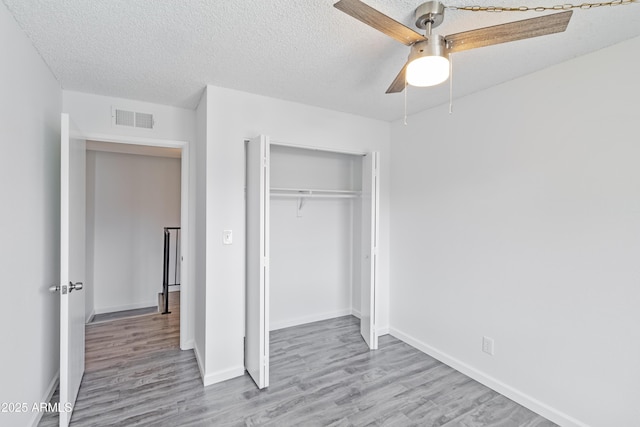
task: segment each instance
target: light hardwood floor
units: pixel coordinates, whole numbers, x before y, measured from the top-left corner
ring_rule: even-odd
[[[271,335],[271,369],[270,388],[259,391],[247,375],[203,388],[193,352],[179,350],[175,316],[180,313],[172,309],[172,315],[154,315],[94,325],[87,328],[87,366],[72,420],[71,426],[373,426],[546,427],[554,424],[447,366],[390,336],[380,337],[380,350],[370,352],[359,335],[359,320],[350,316],[274,331]],[[40,426],[55,426],[58,417],[47,413]]]

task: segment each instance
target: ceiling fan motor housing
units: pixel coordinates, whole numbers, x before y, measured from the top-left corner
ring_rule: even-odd
[[[415,11],[416,20],[415,25],[421,29],[427,29],[430,23],[430,28],[434,28],[438,26],[443,22],[445,9],[443,4],[438,1],[429,1],[418,6]]]
[[[410,62],[418,58],[428,56],[440,56],[448,59],[449,54],[444,37],[439,35],[433,35],[423,41],[417,42],[412,45],[410,54],[407,61]]]

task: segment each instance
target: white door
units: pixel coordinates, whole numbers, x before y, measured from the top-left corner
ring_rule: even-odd
[[[378,339],[375,328],[376,310],[376,300],[377,260],[378,220],[379,187],[378,178],[378,152],[372,152],[363,157],[362,195],[361,199],[362,203],[362,247],[361,296],[361,317],[360,324],[361,334],[370,349],[374,350],[378,348]]]
[[[245,367],[259,389],[268,387],[269,383],[269,234],[268,226],[269,222],[269,139],[265,136],[260,136],[248,141],[246,152],[246,306],[245,355]]]
[[[85,278],[85,182],[86,148],[85,141],[71,139],[69,131],[69,115],[61,114],[61,197],[60,283],[59,287],[60,301],[60,427],[68,427],[84,371],[85,362],[84,355],[85,331],[85,293],[81,291]]]

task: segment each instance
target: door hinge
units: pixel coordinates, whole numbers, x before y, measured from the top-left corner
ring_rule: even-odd
[[[267,267],[268,269],[269,265],[269,258],[265,257],[263,257],[262,260],[262,265],[263,267]]]

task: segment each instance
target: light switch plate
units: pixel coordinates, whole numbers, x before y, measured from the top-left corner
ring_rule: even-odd
[[[227,245],[231,245],[233,239],[232,230],[224,230],[223,233],[223,244]]]
[[[491,337],[483,336],[482,345],[482,351],[490,355],[494,355],[494,341]]]

